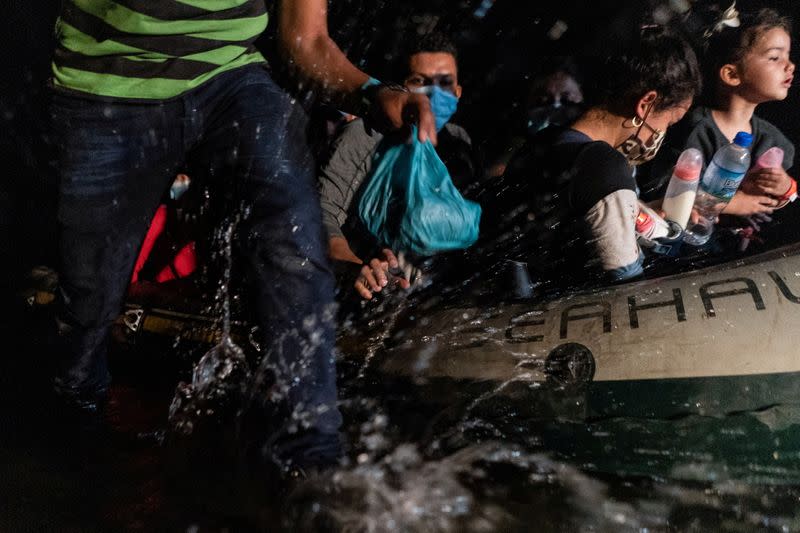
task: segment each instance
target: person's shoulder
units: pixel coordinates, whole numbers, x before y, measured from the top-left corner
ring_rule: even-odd
[[[531,139],[530,146],[534,147],[534,152],[544,161],[553,166],[556,172],[566,171],[570,180],[577,178],[581,181],[584,175],[594,183],[601,182],[605,183],[622,181],[625,187],[630,186],[633,181],[631,169],[624,156],[607,142],[593,140],[582,132],[569,128],[556,127],[545,129],[538,133]]]
[[[341,139],[356,140],[358,139],[374,141],[375,143],[379,142],[382,137],[380,133],[373,129],[361,118],[357,118],[345,124],[341,129],[337,140]]]
[[[444,133],[448,136],[456,140],[461,141],[469,145],[472,145],[472,140],[465,128],[457,124],[449,122],[444,125],[442,129],[442,133]]]
[[[368,164],[368,160],[375,151],[382,138],[381,134],[372,130],[360,119],[355,119],[344,125],[331,143],[328,151],[318,162],[322,176],[338,176],[342,179],[355,179],[354,169],[360,168]]]
[[[575,164],[582,169],[591,172],[598,177],[610,176],[616,178],[623,176],[632,180],[632,174],[630,166],[623,154],[606,142],[602,141],[590,141],[584,146],[577,155]]]
[[[637,188],[632,169],[623,155],[608,143],[601,141],[593,141],[585,144],[577,156],[572,170],[573,174],[570,181],[570,200],[574,209],[580,212],[585,212],[607,195],[623,190],[636,191]]]
[[[337,156],[357,160],[362,158],[371,153],[379,143],[383,137],[380,133],[370,128],[360,117],[349,122],[342,127],[332,143],[328,160],[332,160]]]

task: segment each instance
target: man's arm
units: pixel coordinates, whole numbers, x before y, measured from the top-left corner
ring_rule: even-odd
[[[368,131],[362,120],[358,119],[347,124],[333,143],[330,155],[320,169],[318,175],[323,222],[329,236],[343,236],[342,229],[350,213],[354,212],[353,201],[358,190],[371,168],[371,157],[382,137],[378,132]]]
[[[325,90],[335,94],[351,94],[356,92],[369,80],[369,76],[354,66],[329,36],[327,22],[327,0],[285,0],[281,3],[278,33],[281,46],[288,55],[291,64],[299,70],[304,77],[322,84]]]
[[[366,263],[356,256],[343,236],[332,236],[329,240],[329,255],[333,260],[363,265],[353,285],[361,297],[370,300],[375,292],[379,292],[390,283],[406,290],[410,287],[410,281],[403,276],[392,272],[400,268],[399,261],[393,252],[387,248],[382,249],[381,254],[377,257],[373,258]]]
[[[278,32],[280,45],[287,55],[290,65],[305,78],[320,85],[322,90],[330,95],[343,97],[343,107],[353,109],[353,97],[359,98],[362,87],[371,78],[351,63],[328,34],[326,0],[283,0],[280,6]],[[381,115],[392,128],[398,128],[411,123],[418,123],[420,141],[430,140],[436,142],[435,124],[427,95],[383,89],[376,93],[373,107],[382,110]],[[350,106],[346,100],[350,96]]]

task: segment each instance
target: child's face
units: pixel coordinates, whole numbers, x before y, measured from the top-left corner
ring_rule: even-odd
[[[790,61],[789,56],[791,45],[791,39],[787,32],[780,28],[773,28],[762,35],[742,60],[739,66],[739,74],[741,83],[738,89],[741,94],[750,101],[756,103],[785,99],[792,82],[795,65]]]

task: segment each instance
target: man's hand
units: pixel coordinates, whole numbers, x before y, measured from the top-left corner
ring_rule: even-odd
[[[757,195],[749,194],[743,191],[737,191],[731,200],[723,210],[722,213],[729,215],[736,215],[745,217],[758,214],[771,214],[779,202],[767,195]]]
[[[421,143],[430,140],[435,146],[437,142],[437,134],[435,126],[435,119],[431,110],[429,98],[424,94],[395,90],[384,88],[377,92],[375,106],[383,116],[390,127],[394,129],[399,129],[405,126],[418,125],[418,138]]]
[[[754,170],[749,173],[742,184],[743,190],[747,193],[754,195],[767,195],[777,197],[781,197],[789,191],[791,184],[791,178],[783,168],[761,168],[763,169]]]
[[[327,22],[327,0],[282,0],[279,8],[278,33],[280,48],[287,56],[288,63],[307,80],[313,82],[324,93],[341,98],[357,95],[369,76],[352,64],[329,36]],[[429,140],[436,144],[435,121],[426,95],[393,91],[387,88],[379,90],[374,106],[387,119],[388,125],[395,129],[413,124],[419,124],[419,141]]]
[[[374,258],[362,267],[360,274],[354,285],[360,296],[368,300],[372,298],[374,292],[378,292],[391,283],[407,290],[410,286],[410,281],[401,276],[393,274],[392,271],[399,269],[399,263],[394,253],[390,249],[386,248],[382,250],[382,258]]]

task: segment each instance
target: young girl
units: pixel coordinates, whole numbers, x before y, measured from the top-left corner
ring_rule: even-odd
[[[741,187],[723,212],[724,214],[746,216],[769,214],[774,210],[787,204],[796,192],[796,183],[785,171],[793,166],[794,146],[775,126],[755,115],[756,106],[764,102],[784,100],[792,83],[795,65],[789,60],[791,23],[773,10],[765,9],[754,14],[742,16],[738,27],[720,24],[709,38],[703,60],[706,76],[706,105],[694,108],[668,135],[665,148],[654,162],[651,172],[650,186],[644,185],[645,192],[662,193],[679,153],[691,146],[702,151],[706,165],[720,147],[731,142],[737,132],[744,131],[753,134],[752,165],[770,148],[779,147],[785,152],[782,168],[751,169]]]

